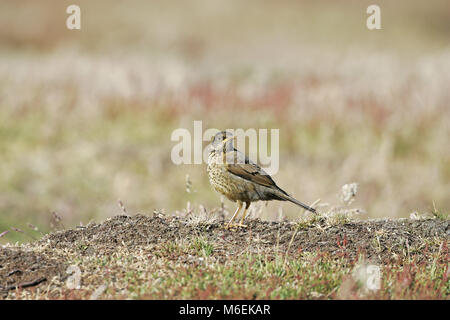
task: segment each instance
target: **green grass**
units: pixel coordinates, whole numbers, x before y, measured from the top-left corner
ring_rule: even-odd
[[[197,238],[183,243],[167,243],[162,246],[144,247],[130,256],[125,247],[118,247],[116,252],[108,256],[85,255],[81,256],[70,250],[58,253],[82,268],[82,288],[78,290],[68,290],[63,283],[60,290],[52,290],[46,294],[33,290],[20,292],[23,298],[42,298],[71,299],[88,298],[100,285],[105,284],[107,288],[100,298],[115,299],[131,298],[136,299],[447,299],[450,290],[446,252],[429,253],[428,258],[432,263],[400,256],[395,263],[381,265],[381,280],[379,290],[367,290],[365,284],[366,279],[355,277],[355,270],[366,263],[362,256],[355,260],[319,252],[298,252],[292,255],[252,253],[243,248],[243,253],[221,262],[205,252],[213,247],[202,239]]]
[[[214,251],[214,249],[213,245],[206,240],[200,237],[199,237],[195,239],[192,245],[192,248],[198,252],[199,254],[203,254],[206,257],[210,256]]]

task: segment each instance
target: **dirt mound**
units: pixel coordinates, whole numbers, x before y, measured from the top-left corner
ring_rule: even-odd
[[[98,224],[93,223],[85,227],[79,227],[50,234],[35,242],[18,247],[2,247],[0,253],[0,294],[5,297],[9,291],[19,288],[34,287],[58,277],[60,283],[68,277],[65,271],[68,265],[73,263],[73,257],[107,257],[125,248],[128,255],[136,253],[143,248],[155,248],[161,252],[165,252],[168,244],[201,239],[214,247],[211,257],[220,263],[232,259],[244,251],[267,255],[280,253],[292,256],[306,252],[324,252],[337,257],[344,257],[355,260],[361,253],[366,259],[380,263],[390,263],[400,256],[414,257],[418,261],[427,259],[429,253],[442,250],[442,245],[447,243],[450,233],[448,220],[431,219],[423,220],[381,220],[357,221],[331,225],[324,220],[319,220],[309,225],[300,225],[290,222],[270,222],[258,220],[248,221],[248,229],[227,230],[223,228],[223,221],[198,222],[188,218],[136,215],[134,216],[116,216]],[[176,258],[186,261],[190,258],[181,253]]]
[[[8,291],[18,289],[36,286],[49,280],[54,276],[63,274],[65,267],[65,263],[56,259],[48,258],[45,254],[41,254],[24,250],[1,248],[0,251],[0,297],[6,296]]]
[[[364,253],[367,258],[372,258],[381,261],[391,258],[397,254],[420,255],[422,249],[426,247],[430,250],[438,249],[433,245],[433,238],[445,238],[449,236],[449,222],[435,219],[423,220],[379,220],[351,222],[338,225],[329,225],[323,220],[309,226],[299,226],[290,222],[270,222],[258,220],[249,221],[246,229],[227,230],[223,229],[223,222],[205,223],[191,223],[189,219],[177,217],[150,217],[142,215],[133,216],[117,216],[102,223],[56,233],[45,236],[40,242],[54,248],[61,248],[72,247],[76,244],[82,254],[109,252],[113,251],[119,246],[124,246],[130,249],[149,244],[159,244],[180,239],[190,239],[201,237],[213,242],[219,242],[226,246],[228,254],[234,252],[253,243],[268,250],[313,251],[327,252],[340,255],[343,251],[351,257],[355,257],[359,253]]]

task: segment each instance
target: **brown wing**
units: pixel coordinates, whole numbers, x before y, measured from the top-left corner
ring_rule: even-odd
[[[227,163],[226,167],[229,172],[242,178],[261,185],[268,187],[273,187],[279,189],[271,177],[258,165],[250,161],[248,158],[238,151],[234,150],[232,157],[234,159],[233,163]],[[227,158],[230,159],[228,152]]]

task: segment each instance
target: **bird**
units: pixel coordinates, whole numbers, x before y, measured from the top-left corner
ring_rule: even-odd
[[[233,227],[247,227],[244,223],[251,202],[276,200],[283,201],[289,201],[311,212],[316,213],[315,209],[299,201],[277,186],[272,177],[268,174],[257,164],[253,162],[244,154],[236,149],[233,142],[238,137],[227,131],[219,131],[212,139],[210,146],[210,151],[208,157],[207,170],[210,183],[215,190],[224,195],[230,200],[237,203],[238,207],[230,220],[225,226],[226,230]],[[239,224],[233,223],[245,203],[245,208]]]

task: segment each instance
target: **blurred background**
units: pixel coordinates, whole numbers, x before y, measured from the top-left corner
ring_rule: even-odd
[[[178,128],[193,130],[193,120],[203,120],[203,128],[280,128],[280,169],[274,178],[281,187],[303,202],[311,203],[320,198],[325,203],[341,205],[338,195],[344,183],[359,183],[358,193],[352,207],[366,210],[362,218],[407,217],[413,212],[431,212],[434,203],[439,210],[448,212],[450,205],[450,6],[449,0],[345,1],[244,1],[240,0],[150,1],[87,1],[1,0],[0,5],[0,235],[0,243],[29,240],[51,230],[101,220],[120,213],[119,199],[130,214],[160,211],[170,214],[213,210],[221,205],[221,198],[209,185],[205,165],[174,165],[170,160],[172,131]],[[278,219],[281,214],[295,220],[301,213],[296,206],[279,202],[255,205],[254,215],[266,219]],[[382,30],[366,29],[367,7],[372,4],[380,5]],[[81,7],[81,30],[68,30],[66,7],[75,3]],[[236,206],[225,199],[225,208],[232,212]]]

